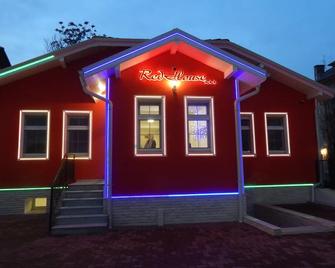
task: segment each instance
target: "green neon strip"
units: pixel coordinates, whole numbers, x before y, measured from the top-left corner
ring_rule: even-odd
[[[0,72],[0,78],[2,78],[4,77],[12,74],[23,70],[28,69],[31,67],[33,67],[40,64],[51,60],[56,57],[54,55],[50,55],[50,56],[45,57],[38,60],[36,60],[32,62],[19,66],[15,68],[13,68],[3,72]]]
[[[49,190],[52,188],[50,187],[27,187],[25,188],[0,188],[0,192],[18,191],[25,191],[42,190]],[[54,189],[64,189],[69,187],[54,187]]]
[[[48,187],[34,187],[28,188],[29,187],[25,188],[4,188],[0,189],[0,192],[16,191],[24,191],[39,190],[49,190],[52,188]]]
[[[247,185],[243,186],[247,189],[260,188],[271,188],[288,187],[309,187],[315,185],[312,183],[304,183],[300,184],[276,184],[260,185]]]

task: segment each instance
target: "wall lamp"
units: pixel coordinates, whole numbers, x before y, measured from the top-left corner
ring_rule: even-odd
[[[323,147],[323,149],[322,147],[320,151],[321,157],[321,159],[324,160],[328,160],[328,148],[327,147]]]

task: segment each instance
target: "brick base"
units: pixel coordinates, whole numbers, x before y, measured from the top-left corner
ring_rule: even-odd
[[[238,221],[238,196],[203,196],[201,197],[175,197],[143,198],[121,199],[114,199],[111,201],[111,222],[112,226],[141,226],[158,225],[171,224],[194,223],[233,221]]]

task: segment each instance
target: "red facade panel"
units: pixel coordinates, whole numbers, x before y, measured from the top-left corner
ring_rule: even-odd
[[[255,119],[255,132],[257,153],[256,157],[252,157],[244,158],[245,180],[246,184],[276,184],[291,183],[316,182],[316,176],[317,144],[314,109],[315,99],[307,99],[305,95],[270,78],[262,84],[260,93],[241,103],[241,110],[244,112],[253,112]],[[264,112],[283,112],[288,113],[291,152],[291,156],[282,156],[270,157],[266,155],[265,121],[264,116]]]
[[[172,55],[168,52],[123,71],[121,75],[121,79],[113,81],[111,94],[114,105],[113,130],[113,194],[157,194],[180,193],[207,192],[237,191],[235,140],[233,84],[231,80],[224,80],[222,73],[179,53]],[[144,157],[134,156],[134,95],[164,95],[166,99],[166,115],[167,155],[162,157]],[[185,150],[184,105],[184,96],[214,96],[214,102],[216,145],[216,156],[186,156]],[[217,85],[206,85],[200,82],[182,82],[175,95],[165,81],[156,82],[139,80],[139,73],[141,69],[161,70],[167,73],[173,73],[174,68],[189,74],[205,75],[209,78],[217,80]]]

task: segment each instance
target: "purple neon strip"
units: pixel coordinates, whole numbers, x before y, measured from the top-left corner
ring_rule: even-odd
[[[141,198],[161,198],[166,197],[170,198],[179,197],[190,197],[213,196],[226,196],[237,195],[240,193],[236,192],[223,192],[221,193],[202,193],[184,194],[171,194],[153,195],[135,195],[117,196],[112,196],[111,199],[122,199]]]
[[[207,46],[190,38],[179,33],[175,33],[168,36],[153,42],[137,49],[130,52],[126,54],[109,61],[101,64],[88,70],[84,71],[84,75],[111,63],[128,56],[132,54],[154,45],[157,43],[161,42],[174,36],[177,35],[181,36],[188,40],[217,54],[236,63],[256,72],[260,74],[265,77],[266,77],[266,73],[260,71],[252,67],[226,55],[219,52],[214,49]]]

